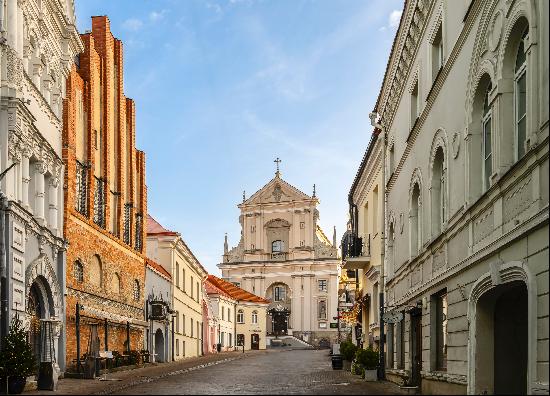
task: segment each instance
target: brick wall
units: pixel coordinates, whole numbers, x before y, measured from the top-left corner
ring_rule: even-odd
[[[67,362],[70,367],[76,357],[75,310],[77,301],[86,307],[82,313],[85,317],[84,322],[96,319],[100,322],[100,339],[103,350],[103,318],[109,317],[109,349],[123,352],[126,339],[126,321],[132,322],[131,335],[131,347],[138,350],[142,349],[145,328],[144,315],[145,263],[145,225],[141,230],[141,246],[136,247],[136,215],[146,216],[145,154],[135,148],[135,103],[123,95],[123,43],[112,36],[107,16],[92,17],[92,32],[82,35],[86,50],[80,55],[79,65],[73,67],[67,80],[67,96],[64,102],[63,158],[66,165],[65,183],[64,234],[69,243],[67,255]],[[80,138],[88,141],[85,162],[90,166],[86,169],[87,179],[87,206],[84,215],[76,210],[77,180],[76,141]],[[94,223],[95,176],[104,180],[105,214],[104,226]],[[77,136],[77,110],[76,101],[77,91],[82,92],[87,121],[83,132],[85,136]],[[132,205],[130,220],[131,237],[127,244],[124,240],[124,206],[127,202]],[[88,346],[89,326],[81,325],[81,354],[85,353]],[[90,274],[97,273],[92,267],[98,265],[94,256],[100,260],[102,282],[91,281]],[[76,261],[82,263],[84,276],[81,282],[75,278],[74,265]],[[134,299],[134,284],[137,280],[140,291],[139,298]],[[118,194],[118,205],[111,203],[111,192]],[[114,230],[110,227],[112,216],[116,219]],[[99,146],[95,145],[97,132]]]

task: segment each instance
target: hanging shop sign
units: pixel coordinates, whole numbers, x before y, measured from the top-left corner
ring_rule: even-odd
[[[403,318],[404,317],[403,312],[400,312],[390,311],[383,314],[382,319],[385,323],[396,323],[400,322]]]

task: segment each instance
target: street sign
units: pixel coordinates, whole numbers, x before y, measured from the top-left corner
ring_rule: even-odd
[[[112,351],[99,351],[99,354],[101,358],[106,358],[111,359],[113,358],[113,354]]]
[[[400,322],[403,318],[404,317],[403,312],[393,312],[389,311],[391,312],[387,312],[382,316],[382,320],[386,323],[395,323]]]

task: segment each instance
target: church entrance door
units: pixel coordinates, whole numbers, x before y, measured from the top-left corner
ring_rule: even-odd
[[[273,314],[273,331],[277,336],[282,335],[286,335],[288,331],[288,323],[287,316],[282,312],[278,312]]]

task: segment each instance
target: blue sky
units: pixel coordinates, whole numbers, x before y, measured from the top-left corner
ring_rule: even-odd
[[[371,134],[368,114],[375,104],[403,4],[401,0],[75,0],[79,31],[91,28],[91,15],[108,15],[114,35],[124,41],[125,94],[136,101],[137,146],[146,152],[149,213],[166,227],[180,232],[197,257],[210,272],[218,274],[217,264],[223,252],[223,239],[226,232],[231,246],[237,245],[240,235],[238,204],[245,189],[249,197],[274,176],[274,158],[281,157],[282,178],[310,195],[315,182],[320,202],[320,224],[331,239],[334,224],[340,238],[347,220],[347,195]]]

